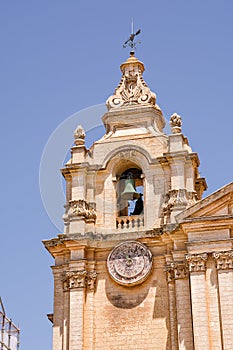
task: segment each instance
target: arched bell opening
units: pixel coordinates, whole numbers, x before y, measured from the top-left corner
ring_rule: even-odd
[[[137,228],[144,225],[144,195],[143,174],[141,168],[130,167],[121,174],[117,176],[118,180],[116,190],[117,188],[117,228]]]

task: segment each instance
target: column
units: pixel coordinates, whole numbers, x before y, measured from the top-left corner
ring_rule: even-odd
[[[85,314],[85,322],[84,339],[85,349],[92,350],[94,350],[94,298],[95,286],[97,275],[96,271],[94,270],[92,271],[88,271],[87,278],[87,288]]]
[[[64,296],[64,309],[63,326],[63,350],[69,350],[69,307],[70,303],[69,298],[69,291],[70,290],[66,289],[63,294]]]
[[[195,350],[210,349],[209,339],[208,322],[208,313],[206,295],[206,286],[205,275],[207,256],[207,252],[202,254],[187,254],[186,258],[189,264],[190,279],[191,287],[191,296],[192,308],[193,324],[194,340]]]
[[[208,316],[209,330],[209,334],[210,350],[217,350],[222,349],[221,330],[219,310],[218,289],[218,283],[217,272],[215,266],[215,261],[212,259],[208,259],[206,265],[206,286],[207,296]]]
[[[94,296],[95,286],[97,275],[96,270],[87,271],[86,269],[82,269],[82,270],[67,272],[66,277],[64,284],[64,288],[69,294],[69,327],[66,327],[66,332],[69,332],[69,339],[64,340],[64,350],[81,350],[85,349],[92,350],[94,346]]]
[[[176,304],[175,284],[174,275],[174,270],[171,264],[167,266],[166,267],[168,286],[168,294],[169,306],[170,326],[170,332],[171,346],[171,350],[178,350],[178,342],[177,325]]]
[[[172,270],[170,274],[170,278],[174,279],[175,283],[174,287],[169,287],[169,291],[171,298],[169,301],[171,306],[170,311],[175,307],[176,311],[176,315],[175,317],[172,310],[171,322],[172,342],[173,349],[184,350],[193,350],[193,342],[192,319],[191,312],[190,291],[187,268],[185,262],[171,262],[170,266]],[[176,302],[175,306],[173,305],[172,292],[175,291],[175,298]],[[174,326],[176,323],[176,332]]]
[[[54,301],[53,322],[53,350],[63,350],[62,344],[63,330],[63,290],[62,271],[62,267],[58,266],[53,266],[52,269],[54,277]]]
[[[218,282],[219,290],[220,308],[222,328],[222,334],[223,346],[224,350],[232,350],[233,321],[233,251],[217,252],[213,253],[213,257],[216,261],[216,266],[218,273]]]
[[[65,284],[65,289],[70,289],[70,294],[69,317],[69,350],[83,350],[83,337],[84,315],[85,292],[86,284],[86,280],[87,270],[83,269],[84,270],[67,272]]]

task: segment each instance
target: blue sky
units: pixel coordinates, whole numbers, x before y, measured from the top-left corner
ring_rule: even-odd
[[[21,327],[21,350],[51,350],[52,328],[45,314],[52,312],[53,287],[50,266],[54,263],[40,241],[57,236],[58,229],[52,224],[43,207],[40,195],[39,180],[39,167],[44,146],[56,127],[74,113],[90,106],[103,103],[113,92],[121,77],[119,66],[128,56],[128,51],[121,46],[129,35],[132,17],[136,28],[142,28],[141,42],[135,55],[145,63],[144,79],[157,95],[157,101],[167,120],[174,111],[182,116],[184,134],[188,137],[193,150],[199,154],[201,175],[206,177],[210,193],[233,180],[232,141],[233,115],[232,111],[233,53],[233,4],[231,0],[218,1],[212,0],[144,1],[89,1],[31,0],[11,1],[1,0],[0,5],[0,36],[1,54],[0,58],[1,178],[1,274],[0,291],[7,313]],[[92,131],[91,137],[96,137]]]

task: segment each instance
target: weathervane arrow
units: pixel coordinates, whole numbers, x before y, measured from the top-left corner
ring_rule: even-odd
[[[134,34],[133,24],[133,20],[132,23],[132,27],[131,34],[128,39],[124,42],[123,47],[126,48],[127,46],[131,48],[133,50],[135,49],[136,45],[136,44],[140,43],[140,41],[136,42],[134,42],[135,36],[139,35],[141,33],[141,29],[138,29]]]

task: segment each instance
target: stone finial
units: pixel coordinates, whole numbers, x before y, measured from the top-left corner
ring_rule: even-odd
[[[178,133],[180,133],[181,132],[182,120],[180,116],[176,113],[174,113],[170,118],[170,123],[171,129],[173,134]]]
[[[74,141],[77,146],[79,145],[83,145],[85,141],[85,137],[86,135],[84,130],[82,126],[80,125],[79,124],[74,132]]]
[[[134,56],[134,52],[131,52],[129,58],[120,66],[122,73],[122,78],[118,86],[115,91],[114,95],[109,97],[106,103],[108,110],[114,108],[123,106],[140,105],[150,105],[154,106],[159,109],[159,108],[156,104],[156,96],[149,88],[143,79],[142,74],[144,70],[144,65]]]

